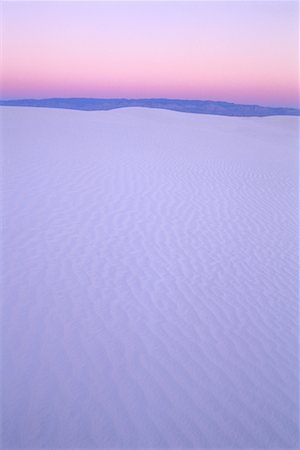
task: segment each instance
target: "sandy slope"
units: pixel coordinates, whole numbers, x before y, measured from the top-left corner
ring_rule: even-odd
[[[297,117],[235,118],[196,115],[138,108],[99,112],[88,112],[5,107],[2,111],[4,151],[4,298],[2,310],[2,333],[3,379],[2,386],[3,446],[15,448],[176,448],[280,448],[297,447],[298,406],[297,337],[297,216]]]

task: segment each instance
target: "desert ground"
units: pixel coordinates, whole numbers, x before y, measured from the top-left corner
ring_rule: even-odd
[[[278,116],[259,118],[198,115],[157,109],[133,108],[91,112],[27,107],[1,107],[3,171],[2,387],[2,439],[4,448],[87,448],[167,449],[204,448],[298,448],[298,414],[297,195],[299,118]]]

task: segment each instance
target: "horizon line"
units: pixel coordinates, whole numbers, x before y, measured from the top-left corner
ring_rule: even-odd
[[[2,99],[0,97],[0,102],[9,102],[32,101],[62,100],[123,100],[132,101],[159,100],[168,101],[191,102],[198,102],[217,103],[221,103],[231,105],[241,106],[256,107],[278,109],[291,109],[295,110],[300,111],[300,106],[279,106],[265,105],[254,103],[237,103],[233,101],[225,100],[216,100],[193,98],[181,98],[159,97],[79,97],[73,97],[42,97],[10,98]]]

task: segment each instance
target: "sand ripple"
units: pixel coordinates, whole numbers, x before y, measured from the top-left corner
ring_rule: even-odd
[[[105,112],[86,112],[6,107],[3,112],[4,150],[4,237],[3,364],[3,444],[5,448],[236,448],[296,448],[298,440],[297,317],[297,118],[231,118],[135,108]]]

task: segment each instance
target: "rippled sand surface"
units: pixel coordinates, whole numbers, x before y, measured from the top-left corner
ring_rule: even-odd
[[[297,135],[299,119],[293,117],[247,118],[208,116],[138,108],[108,111],[86,112],[36,108],[4,107],[2,113],[4,167],[3,198],[3,226],[4,265],[2,319],[2,434],[3,448],[129,448],[178,448],[296,448],[298,436],[298,381],[297,246]]]

